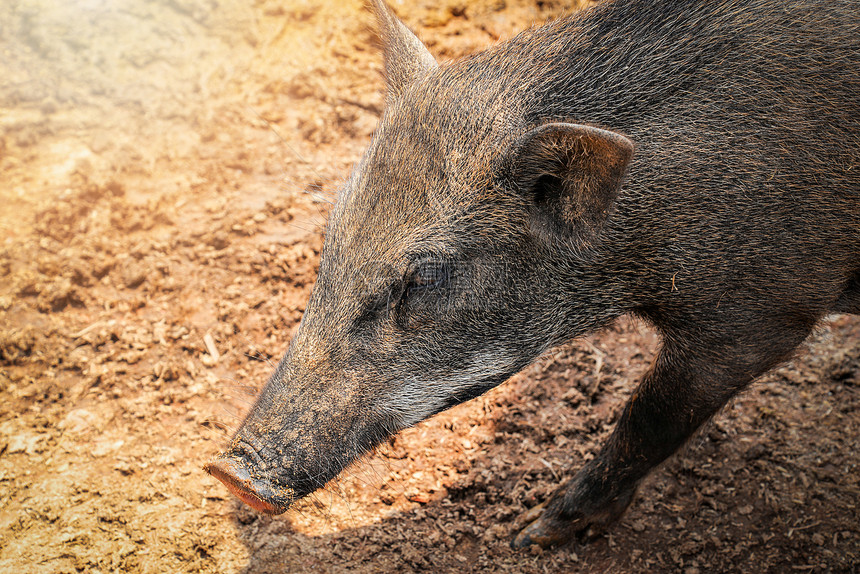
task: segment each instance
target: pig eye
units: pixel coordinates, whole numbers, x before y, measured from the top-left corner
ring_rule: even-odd
[[[437,260],[424,260],[417,263],[408,279],[407,290],[407,295],[411,295],[430,290],[440,288],[446,286],[450,278],[449,267],[445,261]]]

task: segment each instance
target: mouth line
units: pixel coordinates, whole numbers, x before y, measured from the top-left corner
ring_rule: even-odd
[[[294,498],[294,491],[289,488],[275,488],[267,481],[252,477],[243,464],[229,458],[222,457],[204,465],[203,470],[220,481],[236,496],[246,504],[258,511],[270,515],[283,514],[289,507],[291,502]],[[284,505],[271,499],[282,499],[287,501]]]

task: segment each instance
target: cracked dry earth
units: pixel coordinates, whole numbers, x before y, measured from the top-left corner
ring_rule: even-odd
[[[860,569],[860,317],[836,317],[819,330],[793,361],[770,374],[729,405],[680,453],[647,479],[636,502],[616,527],[596,540],[549,551],[512,552],[507,545],[522,512],[544,500],[563,473],[594,456],[657,347],[654,332],[629,320],[552,352],[496,390],[408,430],[286,515],[268,518],[243,506],[200,468],[225,442],[290,341],[315,278],[321,242],[320,230],[334,192],[367,143],[382,108],[381,57],[362,1],[264,0],[9,0],[0,7],[0,572],[186,572],[237,573],[516,572],[849,573]],[[403,0],[393,5],[442,61],[467,54],[534,23],[580,7],[579,2],[503,0]]]

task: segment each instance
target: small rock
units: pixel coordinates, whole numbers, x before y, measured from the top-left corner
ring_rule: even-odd
[[[18,453],[25,453],[30,455],[42,452],[43,449],[41,444],[47,435],[43,434],[29,433],[23,432],[9,437],[7,447],[7,452],[11,454]]]
[[[114,452],[118,450],[123,446],[125,441],[121,440],[115,441],[102,441],[98,443],[92,451],[92,454],[96,457],[102,457],[110,453]]]
[[[813,543],[820,546],[825,544],[825,540],[824,536],[820,533],[814,533],[811,538],[812,538]]]
[[[146,267],[136,262],[130,261],[122,268],[122,280],[123,284],[126,288],[133,289],[139,287],[146,279],[147,275],[147,271]]]
[[[82,408],[70,411],[57,426],[69,434],[80,434],[98,425],[100,421],[98,416],[87,410]]]
[[[407,497],[408,500],[421,504],[426,504],[430,502],[430,498],[428,494],[424,493],[416,493],[408,496]]]

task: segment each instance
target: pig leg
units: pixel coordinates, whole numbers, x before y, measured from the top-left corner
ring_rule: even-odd
[[[699,341],[691,346],[691,338],[667,337],[652,367],[626,405],[613,433],[596,458],[588,463],[541,506],[525,514],[527,520],[535,519],[511,542],[514,549],[536,544],[545,547],[567,542],[577,534],[593,528],[598,530],[619,518],[633,499],[638,483],[656,466],[673,454],[700,426],[752,380],[789,356],[811,331],[812,325],[790,328],[782,321],[778,332],[767,338],[767,345],[762,345],[759,337],[747,339],[748,345],[738,341]],[[772,321],[770,330],[758,331],[762,333],[771,332],[777,321]],[[693,346],[700,351],[689,350]]]

